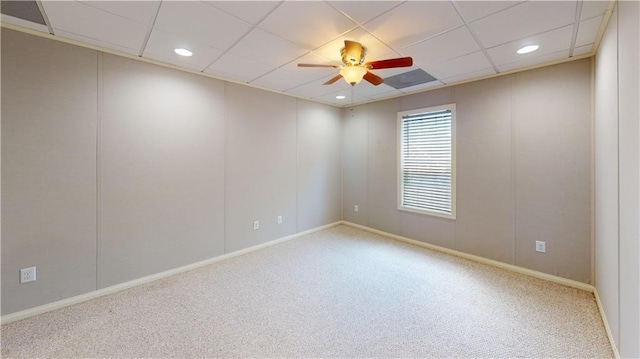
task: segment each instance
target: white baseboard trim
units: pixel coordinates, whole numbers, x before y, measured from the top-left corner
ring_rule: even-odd
[[[604,310],[600,297],[598,293],[597,288],[595,288],[594,293],[595,298],[606,332],[613,351],[616,359],[620,359],[620,355],[618,350],[610,328],[605,311]]]
[[[147,283],[168,277],[225,260],[259,250],[326,229],[342,224],[342,220],[333,223],[325,225],[291,235],[277,239],[254,246],[205,260],[151,275],[97,290],[51,303],[17,312],[0,317],[0,323],[5,324],[24,319],[80,303]]]
[[[363,230],[414,245],[466,259],[496,267],[545,280],[594,293],[595,287],[589,284],[576,281],[545,273],[521,267],[474,255],[443,247],[423,242],[394,234],[389,233],[361,225],[346,221],[342,221],[342,224]]]

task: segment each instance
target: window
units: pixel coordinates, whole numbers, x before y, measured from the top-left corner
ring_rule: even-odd
[[[441,217],[455,219],[455,104],[440,106],[398,113],[399,148],[398,153],[398,209]]]

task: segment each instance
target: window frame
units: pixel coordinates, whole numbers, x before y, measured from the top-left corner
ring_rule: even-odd
[[[398,112],[397,117],[397,134],[396,136],[397,144],[397,210],[421,214],[454,220],[456,219],[456,103],[442,105],[429,107]],[[403,117],[407,115],[412,115],[431,112],[441,111],[444,110],[451,110],[451,214],[437,211],[404,206],[402,203],[404,192],[403,179],[402,170],[403,172],[402,133]]]

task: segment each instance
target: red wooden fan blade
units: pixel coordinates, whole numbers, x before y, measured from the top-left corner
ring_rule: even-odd
[[[368,71],[367,72],[364,76],[363,79],[369,82],[375,86],[377,86],[383,83],[384,82],[382,78]]]
[[[404,67],[408,67],[413,65],[413,61],[411,57],[405,57],[401,58],[398,58],[382,60],[365,63],[365,67],[372,69],[382,69],[391,68]]]
[[[315,64],[309,64],[301,63],[296,66],[301,67],[318,67],[335,68],[339,68],[341,67],[337,65],[333,65]]]
[[[329,85],[334,83],[343,77],[341,76],[343,75],[339,74],[337,75],[323,84],[324,85]]]

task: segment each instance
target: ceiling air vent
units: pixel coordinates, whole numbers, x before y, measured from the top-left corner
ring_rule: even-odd
[[[411,71],[388,77],[384,79],[384,83],[397,89],[400,89],[409,87],[434,81],[436,80],[435,78],[426,72],[420,69],[416,69]]]
[[[44,18],[38,7],[36,1],[0,1],[0,12],[3,14],[18,18],[43,25],[47,26],[46,25]]]

